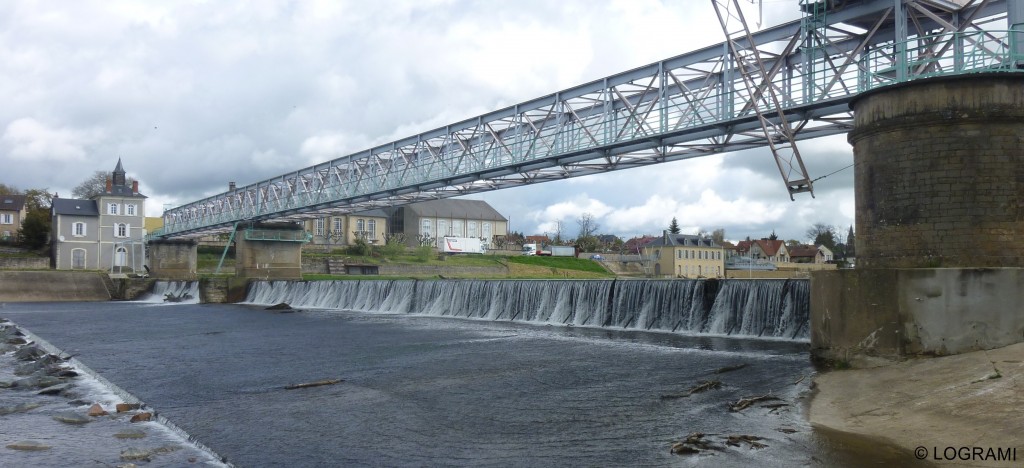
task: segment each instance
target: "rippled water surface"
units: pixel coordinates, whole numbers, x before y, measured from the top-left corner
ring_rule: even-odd
[[[777,466],[814,465],[833,458],[838,449],[820,441],[802,419],[812,370],[804,342],[702,337],[441,318],[334,311],[271,312],[260,307],[229,305],[151,305],[132,303],[8,304],[1,313],[56,345],[151,406],[213,450],[239,466],[438,466],[688,466]],[[725,449],[694,456],[671,455],[671,444],[698,430]],[[728,412],[727,403],[761,394],[778,397],[773,408],[756,405],[741,412]],[[766,449],[722,445],[723,436],[737,434],[761,436]],[[665,398],[711,378],[720,380],[723,387],[683,398]],[[285,385],[342,378],[336,385],[286,391]],[[714,375],[715,369],[747,363],[744,369]]]

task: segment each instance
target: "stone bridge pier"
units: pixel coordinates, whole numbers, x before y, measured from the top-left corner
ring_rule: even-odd
[[[156,239],[148,242],[147,248],[148,262],[147,266],[150,277],[158,279],[171,280],[197,280],[197,240],[166,240]]]
[[[857,364],[870,357],[898,359],[913,355],[951,354],[1000,347],[1024,341],[1024,75],[989,73],[919,80],[866,92],[854,102],[855,124],[848,138],[854,150],[855,169],[857,269],[812,273],[811,311],[812,351],[818,357]]]
[[[305,231],[301,225],[290,223],[257,223],[249,226],[239,226],[235,233],[236,277],[248,279],[271,280],[301,280],[301,261],[302,245],[308,241]]]

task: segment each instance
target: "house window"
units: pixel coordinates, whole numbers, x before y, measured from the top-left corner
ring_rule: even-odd
[[[85,249],[72,249],[72,269],[86,269],[86,253]]]
[[[72,235],[76,237],[84,237],[86,234],[86,224],[83,222],[75,222],[72,226]]]
[[[123,238],[128,237],[129,228],[128,224],[120,223],[115,224],[115,237]]]
[[[376,221],[375,219],[371,219],[367,221],[368,233],[369,238],[374,239],[376,238]]]
[[[482,222],[482,237],[488,241],[490,241],[492,234],[492,226],[490,222]]]
[[[476,237],[478,236],[477,231],[477,222],[475,221],[469,221],[467,224],[468,232],[468,236],[466,237]]]
[[[314,235],[322,237],[325,235],[325,225],[326,223],[325,218],[317,218],[315,221]]]
[[[427,219],[421,219],[421,235],[429,236],[433,237],[433,234],[431,230],[432,226],[431,221],[428,217]]]
[[[114,203],[110,203],[109,205],[108,203],[108,214],[111,215],[117,215],[118,213],[118,204]]]
[[[439,236],[448,236],[452,235],[448,225],[448,220],[438,220],[438,230]]]
[[[132,204],[126,204],[125,207],[126,215],[133,216],[137,215],[136,214],[136,206]]]
[[[463,221],[461,220],[453,220],[452,225],[452,230],[451,235],[459,237],[464,236]]]
[[[356,224],[356,231],[360,233],[364,232],[365,230],[365,220],[363,219],[357,219]]]
[[[13,217],[12,215],[8,213],[3,213],[5,214],[0,215],[0,224],[13,224]]]
[[[343,231],[343,219],[339,217],[335,217],[337,218],[333,218],[333,230],[335,233],[339,233]]]

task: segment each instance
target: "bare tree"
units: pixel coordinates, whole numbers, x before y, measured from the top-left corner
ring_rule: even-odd
[[[107,180],[111,173],[104,171],[96,171],[72,190],[72,197],[80,199],[90,199],[105,192]],[[125,179],[130,186],[133,181],[132,178]]]
[[[724,242],[725,231],[724,228],[718,228],[712,231],[711,236],[712,240],[717,244],[722,245]]]
[[[806,231],[806,236],[814,245],[824,245],[831,250],[835,248],[837,241],[836,231],[834,226],[821,223],[816,223]]]
[[[563,239],[563,224],[561,220],[555,221],[554,232],[555,236],[554,240],[553,240],[555,244],[561,244]]]
[[[576,221],[579,227],[579,233],[578,237],[589,237],[594,235],[599,228],[599,224],[595,221],[594,216],[590,213],[583,213]]]

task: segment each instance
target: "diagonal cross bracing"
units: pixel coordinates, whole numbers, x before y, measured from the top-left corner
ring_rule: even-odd
[[[957,2],[930,0],[852,0],[828,12],[825,26],[810,30],[795,21],[732,40],[735,47],[719,44],[584,84],[463,121],[167,210],[160,237],[193,237],[227,231],[238,221],[298,220],[494,190],[772,145],[762,126],[788,122],[795,141],[848,132],[853,118],[848,103],[862,91],[919,77],[985,71],[1021,71],[1013,65],[1024,59],[1013,55],[1006,23],[1007,2],[1024,0],[961,0]],[[753,67],[742,57],[734,57],[730,50],[757,50],[763,66]],[[778,106],[760,96],[768,89],[777,96]]]

